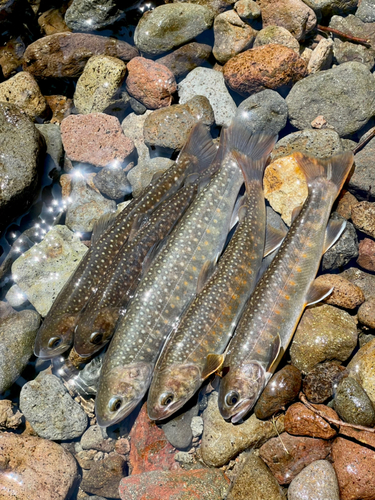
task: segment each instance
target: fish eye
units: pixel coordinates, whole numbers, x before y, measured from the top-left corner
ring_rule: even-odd
[[[62,342],[62,338],[60,337],[53,337],[49,340],[48,345],[48,347],[52,349],[54,349],[60,346]]]
[[[90,337],[90,341],[91,343],[96,345],[102,342],[103,338],[103,334],[99,332],[93,332]]]
[[[240,395],[235,391],[230,391],[226,396],[225,400],[227,405],[229,406],[233,406],[237,404],[240,398]]]
[[[119,410],[121,408],[122,404],[122,398],[117,397],[113,397],[109,402],[109,407],[110,411],[115,412]]]
[[[161,400],[160,401],[162,406],[167,406],[172,403],[174,399],[174,395],[171,393],[166,393],[161,396]]]

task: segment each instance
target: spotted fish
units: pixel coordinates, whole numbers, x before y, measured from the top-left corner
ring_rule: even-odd
[[[97,239],[93,236],[93,242],[91,247],[86,253],[73,274],[58,295],[37,334],[34,351],[37,356],[44,358],[50,358],[60,354],[69,348],[73,340],[73,334],[81,311],[85,305],[112,263],[117,253],[127,239],[132,230],[136,229],[138,221],[143,214],[149,214],[160,204],[180,188],[184,180],[188,175],[205,170],[215,157],[216,149],[206,128],[200,123],[193,128],[188,141],[175,164],[170,167],[163,175],[151,183],[142,196],[135,199],[113,220],[105,230],[100,222],[95,232],[99,235]]]
[[[120,320],[106,355],[101,375],[96,403],[96,414],[99,425],[108,426],[125,418],[135,407],[147,391],[158,355],[167,337],[175,326],[189,302],[194,298],[201,270],[206,268],[208,262],[215,262],[222,251],[230,225],[234,204],[243,181],[241,172],[230,150],[230,145],[224,140],[225,132],[219,147],[218,156],[213,164],[221,166],[210,182],[200,192],[172,234],[166,245],[143,278],[125,316]]]
[[[74,348],[80,356],[91,356],[105,345],[113,334],[117,321],[122,311],[124,311],[140,280],[145,259],[151,255],[156,245],[166,238],[191,203],[196,193],[196,184],[191,184],[182,188],[169,199],[155,210],[145,225],[129,243],[126,242],[116,256],[110,269],[99,285],[97,292],[93,294],[83,311],[78,323],[74,336]]]
[[[184,315],[177,329],[169,339],[157,362],[149,392],[147,406],[149,417],[157,420],[166,418],[179,409],[190,399],[209,375],[219,369],[223,360],[223,354],[247,300],[254,289],[263,254],[271,252],[281,241],[271,238],[270,247],[265,250],[266,212],[262,183],[264,170],[268,156],[274,145],[276,137],[254,135],[250,136],[238,121],[231,131],[234,137],[230,141],[236,149],[235,156],[244,174],[246,190],[245,200],[239,211],[240,222],[214,273]]]
[[[295,157],[306,177],[308,185],[308,196],[298,215],[294,213],[293,222],[285,239],[272,263],[259,282],[245,309],[234,335],[229,344],[223,367],[223,372],[219,392],[219,408],[223,417],[235,423],[240,421],[253,407],[263,389],[277,366],[279,360],[289,344],[305,307],[321,300],[331,292],[330,288],[319,286],[313,282],[318,270],[322,254],[338,239],[345,227],[340,221],[331,221],[327,224],[332,206],[351,168],[353,161],[353,153],[347,152],[332,157],[326,160],[321,160],[295,153]]]

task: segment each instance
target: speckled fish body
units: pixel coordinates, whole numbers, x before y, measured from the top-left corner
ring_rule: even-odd
[[[111,265],[115,256],[127,239],[138,217],[144,214],[149,214],[161,203],[178,190],[187,175],[207,168],[216,154],[216,150],[206,129],[203,125],[199,124],[193,128],[187,144],[176,163],[170,167],[167,171],[147,188],[143,195],[135,199],[117,215],[114,221],[100,236],[84,256],[73,275],[61,290],[38,332],[35,345],[35,355],[44,358],[50,358],[60,354],[69,348],[73,340],[73,335],[80,313],[101,280]],[[199,142],[199,149],[195,146]]]
[[[156,360],[165,340],[175,326],[187,305],[195,296],[199,274],[205,263],[215,261],[221,253],[228,232],[234,204],[243,180],[239,167],[230,154],[225,154],[219,170],[208,184],[198,195],[170,237],[166,245],[142,280],[125,316],[120,319],[105,358],[96,401],[96,414],[99,425],[108,426],[125,418],[135,407],[148,389]],[[221,145],[218,154],[222,154]]]
[[[293,222],[285,239],[272,263],[259,282],[245,309],[234,335],[229,344],[223,367],[223,372],[219,392],[219,408],[223,418],[230,418],[233,423],[238,422],[251,410],[276,367],[279,359],[289,344],[306,305],[318,302],[331,292],[330,288],[319,287],[313,283],[323,253],[341,234],[345,226],[336,220],[327,225],[332,206],[352,165],[353,157],[351,153],[344,153],[327,160],[319,160],[296,153],[295,156],[306,176],[308,184],[308,196],[299,214]]]
[[[192,184],[182,188],[169,199],[155,210],[145,225],[129,243],[125,243],[116,256],[111,267],[99,285],[97,292],[93,294],[83,311],[78,323],[74,336],[74,348],[80,356],[90,356],[102,348],[109,340],[113,333],[119,316],[124,312],[129,301],[133,295],[141,277],[144,260],[155,245],[161,242],[171,231],[191,203],[196,193],[196,185]]]
[[[237,159],[244,173],[246,189],[245,203],[240,208],[240,222],[214,273],[192,303],[182,318],[177,330],[170,336],[157,362],[149,392],[147,406],[150,418],[158,420],[166,418],[182,407],[199,388],[205,378],[219,367],[207,366],[207,356],[214,353],[220,355],[224,352],[244,307],[256,284],[258,271],[261,265],[264,250],[266,221],[266,211],[262,185],[263,173],[268,156],[272,149],[276,137],[254,136],[248,140],[248,134],[239,126],[234,131],[237,140],[242,136],[245,140],[245,147],[240,145],[237,150],[245,151],[247,157],[242,153]],[[219,361],[222,356],[214,356]]]

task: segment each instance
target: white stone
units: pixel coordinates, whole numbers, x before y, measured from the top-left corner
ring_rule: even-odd
[[[319,71],[329,69],[332,63],[333,55],[333,48],[334,42],[330,39],[321,39],[317,46],[313,51],[309,60],[307,69],[309,73],[315,73]]]

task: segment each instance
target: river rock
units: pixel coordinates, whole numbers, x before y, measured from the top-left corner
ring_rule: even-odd
[[[269,469],[265,464],[262,459],[257,456],[253,453],[247,453],[244,458],[244,462],[236,476],[226,500],[256,500],[260,499],[277,500],[284,500],[285,498],[281,488]]]
[[[362,128],[375,113],[375,81],[367,67],[360,63],[354,62],[348,62],[326,71],[313,74],[297,83],[292,89],[286,99],[288,106],[290,123],[298,129],[309,128],[312,121],[318,116],[323,115],[326,121],[333,126],[341,137],[350,135]]]
[[[139,161],[137,165],[128,172],[127,178],[131,185],[132,189],[133,197],[139,196],[142,192],[151,182],[152,178],[156,175],[164,173],[166,170],[172,166],[174,162],[168,158],[160,157],[156,157],[151,159]]]
[[[281,26],[272,26],[272,25],[264,28],[257,33],[253,46],[256,47],[271,44],[283,45],[292,49],[298,54],[300,53],[300,46],[298,42],[294,36],[285,28]]]
[[[66,24],[64,18],[64,13],[67,8],[63,6],[59,8],[53,8],[49,9],[41,14],[38,18],[38,23],[43,36],[47,35],[51,35],[56,33],[67,32],[71,31]]]
[[[42,116],[46,109],[46,101],[40,90],[39,86],[31,74],[23,71],[16,74],[16,75],[0,84],[0,101],[2,101],[17,105],[20,108],[33,120],[37,117]]]
[[[334,287],[332,292],[324,301],[328,304],[341,307],[348,309],[353,309],[361,305],[365,300],[365,296],[360,288],[341,276],[333,274],[325,274],[318,277],[315,281],[318,284],[324,286]]]
[[[89,32],[101,29],[111,25],[121,17],[122,13],[117,7],[117,3],[113,0],[73,0],[66,12],[65,17],[65,21],[68,27],[72,30],[82,32]]]
[[[355,61],[364,64],[371,71],[375,63],[373,51],[368,49],[362,45],[349,42],[344,42],[337,38],[334,40],[333,51],[335,60],[338,64],[342,64],[351,61]]]
[[[270,44],[248,50],[234,57],[227,62],[224,67],[223,72],[226,84],[234,91],[246,97],[267,88],[284,93],[306,74],[306,63],[298,56],[294,50],[282,45]]]
[[[346,422],[353,424],[371,427],[375,426],[375,411],[369,398],[359,383],[353,377],[345,377],[338,384],[334,400],[334,407],[342,419]]]
[[[24,40],[22,36],[16,36],[18,37],[13,37],[0,47],[0,64],[4,78],[8,78],[22,65],[23,59],[23,55],[26,48]]]
[[[211,54],[212,49],[210,45],[195,42],[191,42],[175,50],[169,54],[158,59],[156,61],[170,69],[170,70],[174,75],[176,79],[182,78],[195,68],[204,65],[209,58]]]
[[[291,483],[288,489],[288,500],[340,500],[339,489],[338,483],[335,471],[331,463],[326,460],[317,460],[309,465],[296,476]]]
[[[375,238],[375,204],[367,201],[363,201],[353,206],[351,211],[352,219],[354,226],[359,230],[367,234],[373,238]]]
[[[344,2],[340,0],[305,0],[305,3],[312,8],[317,15],[319,20],[323,17],[329,17],[333,14],[347,14],[354,11],[357,8],[358,0],[348,0]]]
[[[43,136],[45,140],[46,146],[46,152],[52,160],[55,167],[59,167],[61,163],[63,156],[63,151],[62,140],[61,136],[60,127],[53,123],[44,123],[42,124],[36,124],[36,127]]]
[[[174,3],[172,4],[162,5],[144,13],[137,25],[134,35],[134,41],[139,50],[148,54],[155,55],[161,54],[192,40],[204,31],[212,26],[213,18],[213,14],[211,10],[205,6],[188,3]]]
[[[19,308],[23,306],[26,307],[26,305],[30,304],[26,296],[21,289],[17,284],[13,284],[15,285],[11,286],[5,296],[6,301],[13,307],[15,308]]]
[[[220,14],[215,18],[214,25],[214,31],[215,43],[213,49],[213,55],[220,64],[224,64],[231,58],[241,52],[251,47],[257,33],[251,26],[244,22],[234,10],[230,10]]]
[[[357,381],[362,387],[365,390],[373,405],[375,405],[375,339],[362,346],[350,362],[347,367],[350,376],[357,380]]]
[[[308,67],[308,74],[316,73],[319,71],[326,70],[330,68],[332,64],[333,56],[333,41],[329,39],[323,39],[318,42],[318,44],[313,51],[309,60]]]
[[[306,309],[296,330],[290,349],[291,363],[303,372],[307,373],[318,363],[328,360],[333,360],[345,361],[353,351],[357,343],[357,331],[356,322],[347,312],[332,306],[324,304]]]
[[[65,96],[59,95],[52,95],[50,96],[45,96],[48,106],[52,112],[52,116],[50,120],[50,124],[56,124],[60,125],[64,118],[71,114],[73,107],[73,100]]]
[[[343,189],[340,193],[337,200],[338,201],[336,209],[336,212],[347,220],[351,219],[351,212],[352,206],[353,206],[358,203],[358,201],[350,192]]]
[[[84,491],[96,495],[106,495],[106,497],[115,498],[120,498],[119,493],[119,486],[121,479],[127,475],[127,470],[125,458],[115,453],[110,453],[108,456],[101,460],[95,461],[94,460],[89,470],[84,470],[82,480],[79,487]]]
[[[147,110],[143,115],[138,115],[135,113],[131,113],[122,121],[121,126],[126,136],[130,138],[133,142],[138,155],[138,162],[148,160],[150,159],[150,153],[148,147],[145,145],[143,132],[144,128],[144,124],[146,119],[152,112],[151,110]]]
[[[212,69],[199,67],[190,72],[178,85],[179,104],[185,104],[195,96],[205,96],[209,101],[214,111],[215,121],[218,126],[229,126],[236,112],[237,108],[233,99],[230,95],[225,85],[223,74]]]
[[[240,452],[248,448],[258,448],[266,441],[272,437],[283,431],[283,418],[277,419],[274,425],[271,421],[259,421],[254,414],[240,425],[235,425],[224,420],[219,411],[217,402],[218,396],[216,392],[213,392],[208,401],[208,405],[203,414],[204,426],[201,448],[201,455],[204,462],[210,466],[219,467],[225,464]]]
[[[375,276],[365,272],[357,268],[351,268],[339,274],[361,288],[365,296],[366,301],[372,297],[375,297]]]
[[[368,300],[363,304],[362,304],[358,311],[358,319],[360,323],[374,330],[375,326],[375,298],[372,298]]]
[[[327,421],[301,403],[297,402],[288,408],[286,413],[284,422],[285,426],[285,431],[293,435],[309,436],[314,438],[331,439],[336,436],[337,432],[331,427]],[[338,420],[338,415],[334,410],[324,405],[315,405],[313,406],[328,417]]]
[[[78,479],[77,465],[72,455],[58,444],[47,440],[32,436],[20,435],[4,431],[0,436],[0,462],[2,466],[2,480],[1,484],[3,492],[7,492],[3,496],[4,500],[14,498],[21,500],[63,500],[72,496],[75,485]]]
[[[41,242],[28,250],[15,261],[12,266],[12,272],[14,280],[25,294],[28,299],[42,316],[46,316],[53,302],[63,286],[76,268],[83,256],[87,252],[87,248],[66,226],[56,225],[50,229]]]
[[[28,310],[17,312],[6,302],[0,302],[0,394],[4,393],[15,381],[26,366],[33,353],[34,344],[36,335],[40,322],[40,316],[36,311]]]
[[[347,264],[352,259],[358,257],[358,241],[356,231],[353,225],[347,220],[344,231],[336,243],[323,255],[322,264],[322,268],[324,271],[337,269]],[[336,213],[332,213],[330,220],[340,220],[344,221],[345,219]]]
[[[60,379],[53,375],[41,373],[36,379],[26,383],[22,388],[20,396],[20,408],[25,417],[31,425],[34,431],[41,437],[52,440],[64,440],[73,439],[82,435],[87,428],[88,420],[87,415],[79,404],[71,398]]]
[[[175,417],[161,424],[161,426],[169,443],[177,449],[180,450],[188,449],[191,445],[193,437],[191,425],[192,419],[198,415],[199,408],[198,403]]]
[[[364,238],[359,244],[359,255],[357,261],[358,264],[365,269],[371,271],[375,271],[375,241],[368,239],[370,238]]]
[[[346,369],[334,362],[327,362],[316,365],[313,369],[309,371],[303,381],[303,391],[307,398],[313,403],[323,403],[334,394],[338,383],[344,375]]]
[[[314,11],[301,0],[285,0],[281,1],[261,0],[260,3],[261,13],[262,11],[263,28],[272,25],[282,26],[292,33],[293,36],[298,40],[303,40],[310,31],[314,29],[317,21]]]
[[[235,3],[234,8],[239,16],[244,19],[251,20],[257,19],[261,16],[261,12],[260,8],[257,3],[253,0],[239,0]]]
[[[105,166],[113,162],[118,162],[122,163],[128,155],[132,153],[134,149],[134,144],[132,140],[125,136],[121,128],[119,120],[115,117],[100,113],[92,113],[85,115],[71,115],[64,119],[61,125],[62,138],[65,151],[70,160],[79,162],[90,163],[96,166]]]
[[[101,451],[107,453],[114,451],[116,441],[111,438],[105,438],[103,434],[102,428],[99,427],[99,425],[92,425],[85,431],[80,440],[80,444],[83,450],[94,450]]]
[[[287,365],[274,374],[263,391],[255,406],[254,411],[257,418],[262,419],[267,419],[293,401],[298,396],[301,386],[302,380],[301,371],[292,365]]]
[[[23,418],[22,413],[18,410],[16,406],[12,401],[3,399],[4,400],[0,400],[0,430],[2,431],[5,429],[17,429],[22,423]]]
[[[358,37],[366,40],[370,40],[370,43],[373,44],[375,37],[375,23],[364,22],[357,16],[350,14],[348,16],[336,15],[332,16],[330,20],[329,27],[336,29],[350,36]],[[351,0],[352,2],[357,1],[355,0]]]
[[[116,200],[123,197],[131,192],[131,186],[128,180],[124,171],[120,165],[112,165],[114,166],[104,167],[97,173],[93,179],[93,183],[100,191],[111,199]]]
[[[355,16],[362,20],[362,21],[367,23],[375,21],[375,10],[374,12],[375,5],[373,0],[361,0],[363,1],[359,2],[358,8],[356,11]]]

